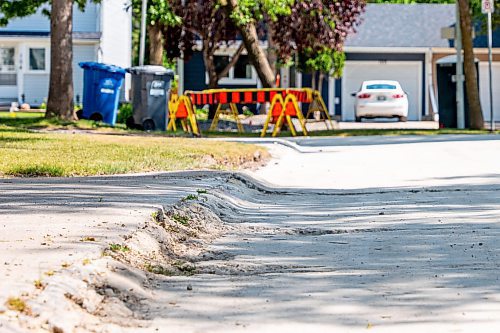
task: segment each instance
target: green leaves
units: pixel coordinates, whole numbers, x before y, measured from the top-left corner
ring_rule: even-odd
[[[240,26],[243,26],[251,22],[258,22],[266,17],[274,21],[278,20],[278,16],[286,16],[291,14],[291,8],[294,3],[301,0],[238,0],[238,5],[237,10],[232,13],[231,17],[236,24]]]
[[[9,21],[13,18],[20,17],[24,17],[35,14],[39,8],[43,7],[42,13],[48,16],[50,15],[50,0],[14,0],[16,1],[8,0],[0,0],[0,26],[7,25]],[[79,9],[83,11],[85,9],[85,5],[89,2],[100,3],[102,0],[74,0],[74,3],[78,5]]]
[[[7,0],[0,0],[0,25],[7,25],[10,19],[17,17],[21,17],[28,16],[33,14],[37,11],[40,6],[48,2],[47,0],[21,0],[17,1]]]

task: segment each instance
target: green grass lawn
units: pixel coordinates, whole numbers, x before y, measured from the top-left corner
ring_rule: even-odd
[[[21,132],[0,129],[0,176],[19,176],[23,177],[44,176],[79,176],[119,174],[137,172],[184,170],[201,169],[235,169],[253,162],[255,154],[258,150],[263,159],[269,155],[261,148],[252,145],[221,142],[199,139],[153,137],[92,134],[74,134],[66,133],[60,134]]]
[[[134,134],[145,134],[144,132],[136,130],[128,130],[124,124],[117,124],[114,127],[100,122],[96,122],[88,120],[70,121],[63,121],[55,119],[44,119],[44,113],[34,112],[16,112],[16,117],[11,117],[9,112],[0,112],[0,130],[62,130],[66,129],[71,130],[82,130],[99,132],[103,133]],[[446,129],[424,130],[418,129],[414,130],[410,129],[398,130],[400,129],[355,129],[351,130],[333,130],[309,132],[309,136],[346,136],[395,135],[432,135],[455,134],[490,134],[489,130],[472,130]],[[261,133],[246,133],[242,134],[235,132],[204,132],[203,137],[259,137]],[[155,132],[150,134],[158,136],[179,136],[184,137],[189,135],[179,130],[177,133],[169,132]],[[283,131],[280,136],[285,137],[291,136],[290,131]],[[495,134],[500,134],[500,131],[496,131]],[[270,137],[269,133],[266,137]]]
[[[16,112],[14,117],[8,112],[0,112],[0,129],[27,130],[45,130],[70,129],[93,130],[101,132],[117,132],[122,133],[126,132],[126,126],[123,124],[118,124],[113,127],[103,123],[88,120],[70,121],[64,121],[56,119],[45,119],[45,113],[41,112]]]

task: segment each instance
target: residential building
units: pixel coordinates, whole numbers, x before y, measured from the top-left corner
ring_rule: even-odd
[[[27,17],[12,19],[8,25],[0,28],[0,104],[7,105],[14,101],[37,106],[43,103],[48,95],[50,63],[50,22],[48,17],[43,14],[41,9],[35,14]],[[75,4],[74,12],[73,45],[74,56],[73,63],[73,71],[75,98],[75,102],[81,103],[83,91],[83,72],[77,63],[85,61],[96,61],[126,67],[131,66],[132,20],[131,10],[126,8],[126,1],[116,0],[104,0],[99,4],[89,2],[82,13]],[[126,87],[130,86],[127,80]]]

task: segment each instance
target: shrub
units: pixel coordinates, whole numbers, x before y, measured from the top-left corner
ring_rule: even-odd
[[[130,103],[125,103],[120,106],[117,116],[117,123],[120,123],[125,124],[128,118],[132,116],[133,115],[133,111],[132,106]]]

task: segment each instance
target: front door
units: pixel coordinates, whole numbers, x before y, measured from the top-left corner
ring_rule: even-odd
[[[16,48],[13,46],[6,46],[0,45],[0,101],[17,101],[18,97],[17,79],[16,64]]]

